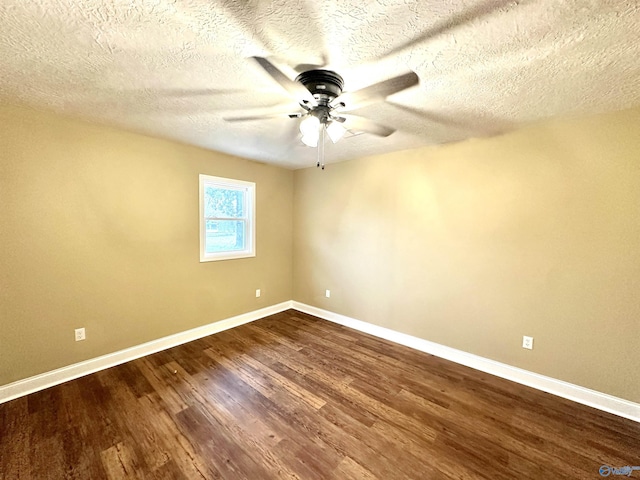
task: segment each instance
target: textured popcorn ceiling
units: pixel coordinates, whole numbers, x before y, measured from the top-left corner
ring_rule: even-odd
[[[289,167],[314,166],[316,151],[300,143],[296,120],[283,118],[237,123],[226,123],[222,117],[245,114],[247,109],[283,106],[298,112],[297,103],[248,57],[265,55],[293,77],[298,64],[325,65],[343,75],[347,92],[413,69],[420,77],[420,85],[353,112],[398,129],[390,138],[380,138],[366,134],[351,136],[326,147],[327,163],[373,154],[496,134],[545,118],[617,110],[640,105],[640,3],[636,0],[511,0],[335,1],[96,0],[2,0],[0,8],[0,101],[34,106],[131,130]]]

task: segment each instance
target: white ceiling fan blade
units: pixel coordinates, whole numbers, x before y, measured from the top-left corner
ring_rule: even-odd
[[[419,83],[419,76],[413,72],[409,72],[402,75],[394,77],[389,79],[352,92],[346,92],[334,99],[331,103],[332,108],[341,108],[346,111],[361,107],[365,105],[379,101],[393,94],[411,87]]]
[[[382,137],[387,137],[396,131],[395,129],[382,125],[360,116],[352,115],[342,115],[339,117],[335,117],[336,120],[342,123],[347,130],[367,133]]]
[[[299,102],[309,104],[313,106],[317,105],[317,102],[309,90],[308,90],[301,84],[292,80],[288,77],[267,59],[262,57],[251,57],[277,82]]]
[[[499,12],[519,7],[523,3],[528,3],[529,0],[489,0],[485,2],[481,2],[476,5],[453,14],[448,17],[444,17],[440,22],[421,34],[395,47],[387,52],[381,57],[377,58],[380,60],[394,56],[416,45],[422,44],[427,41],[445,33],[451,34],[457,28],[473,22],[478,22]]]
[[[223,117],[223,120],[230,122],[237,122],[258,120],[262,120],[276,118],[299,118],[306,114],[298,112],[297,113],[283,112],[274,112],[272,113],[257,113],[249,115],[228,117]]]

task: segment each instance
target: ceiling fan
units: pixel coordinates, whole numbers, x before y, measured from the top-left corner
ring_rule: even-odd
[[[300,127],[303,143],[311,147],[318,147],[318,165],[324,169],[324,150],[325,132],[335,144],[348,131],[362,132],[384,137],[391,135],[396,130],[374,122],[366,118],[348,113],[347,112],[384,99],[393,94],[418,84],[420,78],[412,71],[352,92],[343,92],[344,82],[342,77],[334,71],[319,68],[302,71],[293,81],[269,60],[262,57],[251,57],[279,84],[296,99],[302,110],[298,112],[288,113],[279,112],[224,118],[230,122],[257,120],[278,117],[301,118]]]

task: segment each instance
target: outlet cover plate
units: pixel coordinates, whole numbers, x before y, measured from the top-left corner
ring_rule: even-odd
[[[522,345],[523,348],[532,350],[533,348],[533,337],[527,336],[523,336],[523,340]]]
[[[77,328],[79,329],[75,329],[75,341],[81,341],[86,339],[85,328]]]

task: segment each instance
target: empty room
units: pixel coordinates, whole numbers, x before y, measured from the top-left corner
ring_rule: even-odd
[[[640,5],[636,1],[468,0],[435,1],[3,0],[0,7],[0,479],[78,479],[368,479],[584,479],[640,476]]]

